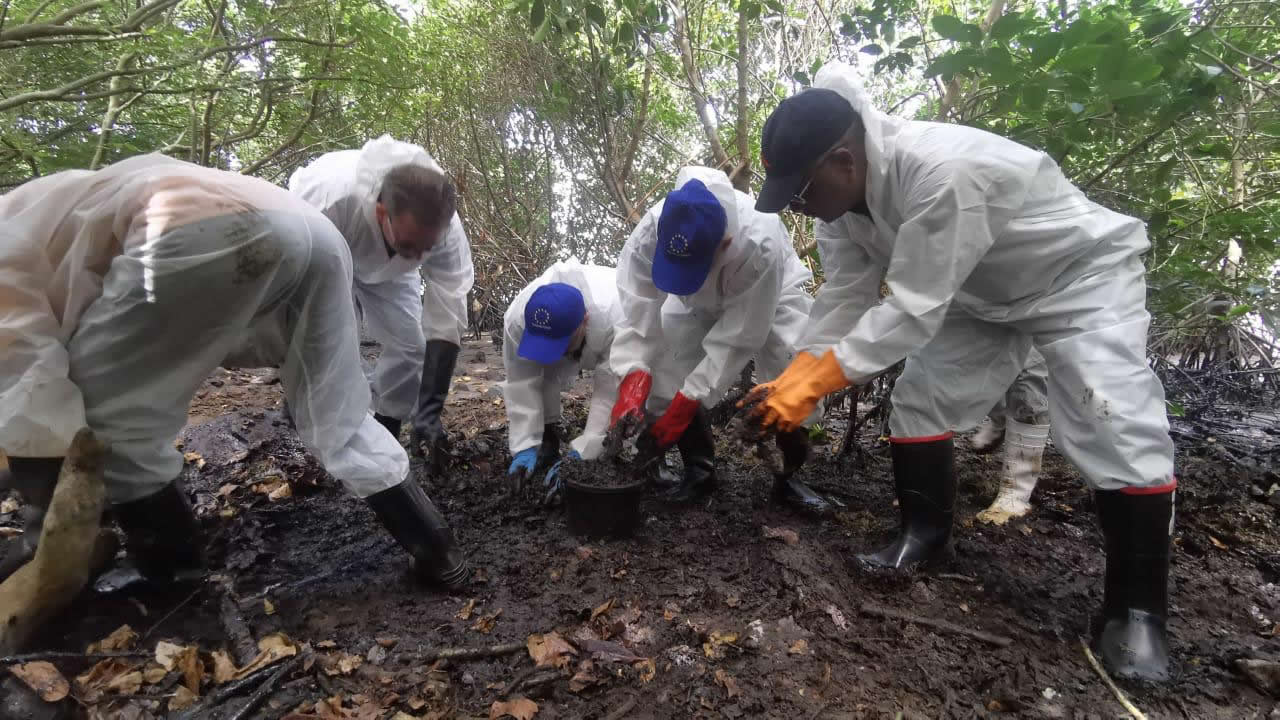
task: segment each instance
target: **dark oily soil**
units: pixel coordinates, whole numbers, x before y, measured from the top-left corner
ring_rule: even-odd
[[[560,470],[564,475],[564,482],[580,487],[609,489],[632,488],[643,483],[643,478],[639,477],[631,463],[608,461],[575,461],[562,463]]]
[[[828,522],[799,517],[769,503],[770,475],[756,458],[722,437],[719,490],[696,508],[669,508],[647,497],[641,502],[642,526],[630,540],[585,543],[567,533],[563,512],[503,497],[503,428],[479,432],[454,449],[463,462],[446,480],[423,480],[469,553],[477,577],[465,592],[439,593],[416,586],[406,576],[407,557],[366,508],[306,459],[295,440],[270,412],[264,418],[230,414],[186,433],[186,450],[200,453],[207,463],[188,477],[210,540],[215,582],[150,590],[135,587],[107,597],[85,593],[38,647],[79,650],[126,622],[146,636],[146,648],[165,637],[211,650],[232,644],[218,613],[224,586],[235,595],[255,638],[279,631],[321,653],[349,653],[365,659],[356,671],[329,675],[317,664],[286,679],[252,717],[279,718],[295,706],[339,695],[352,707],[357,698],[417,717],[487,717],[499,697],[527,697],[539,705],[537,719],[558,718],[964,718],[975,717],[1116,718],[1124,713],[1082,657],[1080,642],[1101,599],[1104,561],[1090,497],[1074,471],[1051,450],[1030,517],[998,528],[973,523],[999,473],[1000,455],[957,454],[961,478],[954,560],[927,575],[869,573],[853,557],[890,539],[898,523],[887,459],[872,451],[864,469],[836,465],[820,446],[800,478],[844,500],[849,510]],[[1280,658],[1276,621],[1280,616],[1280,547],[1276,533],[1277,510],[1250,490],[1270,487],[1268,471],[1238,470],[1185,449],[1179,459],[1179,512],[1172,572],[1171,636],[1178,677],[1165,687],[1124,686],[1132,701],[1152,718],[1247,718],[1268,716],[1276,702],[1249,685],[1233,668],[1237,658]],[[531,634],[557,631],[578,650],[564,667],[535,669],[528,653],[430,664],[434,650],[525,643]],[[1013,639],[1007,648],[919,624],[860,613],[866,603]],[[274,500],[251,488],[282,472],[293,484],[293,497]],[[207,710],[204,717],[230,718],[251,690]],[[122,699],[160,715],[161,703]]]

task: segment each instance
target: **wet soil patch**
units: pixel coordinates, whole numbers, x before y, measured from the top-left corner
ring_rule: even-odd
[[[632,465],[624,463],[617,463],[610,461],[581,461],[562,464],[560,472],[564,473],[565,482],[584,488],[615,489],[631,488],[643,483],[643,479],[637,476]]]

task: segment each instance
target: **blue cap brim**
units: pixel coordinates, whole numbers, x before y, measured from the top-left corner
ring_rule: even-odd
[[[706,281],[714,260],[714,254],[703,263],[673,262],[660,250],[655,255],[652,268],[652,277],[655,287],[665,293],[684,296],[696,293]]]
[[[552,338],[532,333],[526,331],[523,335],[517,351],[518,356],[541,364],[548,365],[558,362],[563,358],[572,338],[572,334],[563,338]]]

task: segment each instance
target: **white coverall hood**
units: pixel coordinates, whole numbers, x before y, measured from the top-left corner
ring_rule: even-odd
[[[509,421],[509,445],[512,455],[542,443],[544,426],[561,418],[561,393],[570,387],[581,369],[591,369],[593,376],[593,387],[590,408],[583,433],[571,442],[572,446],[584,459],[595,459],[603,450],[603,444],[619,381],[609,368],[610,350],[621,315],[614,268],[582,264],[572,260],[556,263],[520,292],[508,308],[504,317],[503,359],[506,377],[502,387]],[[564,283],[581,290],[588,315],[585,345],[580,358],[566,357],[554,365],[543,365],[518,356],[518,348],[524,332],[524,313],[528,300],[536,289],[550,283]]]

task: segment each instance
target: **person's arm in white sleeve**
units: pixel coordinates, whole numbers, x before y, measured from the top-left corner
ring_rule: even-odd
[[[593,370],[593,386],[591,402],[583,433],[571,442],[571,446],[583,459],[590,460],[598,458],[602,454],[610,419],[610,414],[617,395],[619,378],[611,372],[607,358],[601,361]]]
[[[424,310],[422,314],[423,329],[427,340],[442,340],[461,345],[461,337],[467,326],[467,297],[474,283],[474,272],[470,246],[460,218],[455,215],[440,247],[429,253],[422,267],[422,274],[425,280],[424,297]]]
[[[884,274],[884,268],[873,262],[864,248],[841,230],[841,226],[818,221],[815,233],[825,281],[817,291],[806,326],[797,347],[818,357],[836,344],[879,299],[880,284]]]
[[[622,310],[622,320],[617,330],[610,354],[610,366],[616,377],[623,378],[633,370],[651,371],[654,356],[663,346],[662,316],[660,311],[668,295],[660,290],[652,282],[652,268],[653,254],[656,246],[657,212],[651,211],[644,216],[627,241],[620,255],[616,274],[619,299]]]
[[[523,323],[506,322],[503,341],[503,357],[506,379],[502,386],[508,420],[510,452],[513,456],[524,449],[540,447],[543,439],[545,413],[543,403],[544,370],[538,363],[517,356],[523,330]]]
[[[704,358],[685,379],[680,392],[686,397],[704,404],[715,394],[728,386],[764,344],[770,333],[776,308],[781,298],[783,269],[781,262],[769,257],[762,257],[742,270],[752,274],[751,281],[733,296],[724,298],[724,312],[703,339]]]
[[[994,218],[985,188],[968,169],[941,164],[920,170],[921,177],[910,183],[903,205],[903,222],[899,228],[886,278],[891,294],[883,303],[868,310],[833,349],[846,378],[853,384],[863,384],[926,344],[940,328],[953,297],[993,243],[997,224],[1008,222],[1004,214]]]

